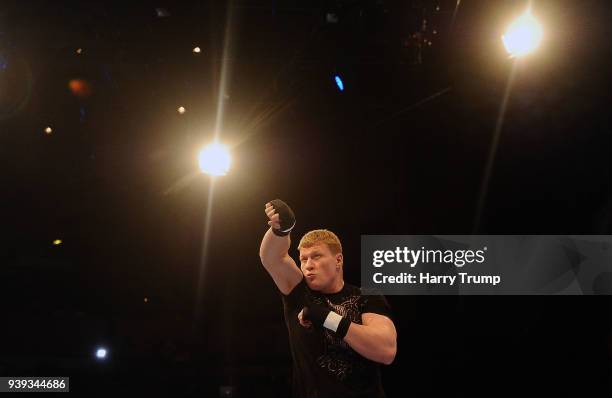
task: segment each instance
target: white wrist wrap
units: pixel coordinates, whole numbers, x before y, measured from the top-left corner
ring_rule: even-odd
[[[282,233],[286,233],[291,231],[295,226],[296,225],[296,221],[295,220],[293,224],[290,228],[283,230],[281,230]]]
[[[323,324],[324,327],[333,331],[334,332],[336,332],[341,320],[342,320],[342,316],[332,311],[330,311]]]

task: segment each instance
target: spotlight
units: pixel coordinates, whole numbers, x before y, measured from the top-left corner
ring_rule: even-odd
[[[193,53],[199,54],[201,51],[200,47],[196,46],[197,47],[193,48]]]
[[[53,241],[53,245],[57,246],[61,244],[62,244],[62,240],[58,239],[57,239]]]
[[[52,133],[52,128],[50,127],[46,127],[44,130],[45,133],[49,135]]]
[[[88,81],[81,79],[71,79],[68,84],[68,86],[73,95],[82,99],[89,97],[92,93],[92,88]]]
[[[231,161],[230,155],[228,149],[223,145],[217,142],[214,142],[201,151],[199,157],[199,166],[201,171],[212,176],[218,176],[225,175],[229,169]]]
[[[543,35],[543,31],[542,27],[539,23],[533,16],[529,8],[525,13],[516,19],[508,28],[505,35],[502,36],[503,43],[507,51],[511,57],[520,57],[529,54],[538,48],[542,40]]]
[[[170,14],[167,9],[163,8],[160,7],[155,9],[157,17],[162,18],[169,17],[170,15]]]
[[[97,349],[96,354],[96,358],[102,360],[106,359],[107,355],[107,350],[104,348],[101,347]]]
[[[187,111],[186,110],[182,105],[181,107],[179,107],[177,111],[178,111],[179,114],[183,114]]]
[[[338,23],[339,19],[337,14],[335,13],[330,12],[326,13],[326,22],[332,24]]]
[[[344,91],[344,85],[342,80],[340,76],[335,74],[334,79],[339,90],[342,92]]]

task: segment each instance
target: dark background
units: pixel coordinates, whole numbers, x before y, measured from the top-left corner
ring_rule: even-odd
[[[290,355],[279,295],[258,259],[259,243],[267,227],[263,204],[277,197],[289,202],[297,216],[291,255],[303,233],[316,228],[331,228],[344,242],[346,281],[358,285],[360,234],[609,234],[612,221],[611,160],[612,141],[608,99],[610,62],[610,8],[605,1],[535,0],[534,11],[545,27],[546,39],[538,52],[518,63],[480,225],[475,225],[479,190],[511,64],[499,39],[507,23],[525,8],[525,1],[432,0],[380,1],[242,1],[228,2],[101,2],[3,1],[0,7],[0,168],[2,207],[0,376],[71,376],[71,391],[179,391],[209,396],[288,396],[290,384]],[[384,387],[389,397],[446,394],[557,392],[582,392],[609,384],[612,356],[612,328],[609,297],[516,296],[496,297],[393,297],[389,297],[398,331],[398,353],[394,363],[383,368]],[[198,172],[197,153],[214,136],[218,103],[222,102],[221,140],[231,146],[234,162],[229,174],[214,181]],[[83,79],[91,90],[75,95],[67,85],[71,79]],[[93,352],[102,344],[110,351],[106,361],[97,361]],[[334,84],[333,74],[341,75],[346,89],[341,93]],[[335,14],[337,23],[327,22],[326,15]]]

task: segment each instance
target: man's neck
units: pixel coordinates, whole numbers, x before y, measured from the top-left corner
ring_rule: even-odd
[[[340,292],[343,289],[344,285],[345,284],[343,279],[341,279],[336,282],[328,289],[327,289],[320,291],[325,294],[332,294]]]

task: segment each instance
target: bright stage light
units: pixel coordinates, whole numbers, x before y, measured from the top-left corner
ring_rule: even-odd
[[[338,88],[341,92],[344,91],[344,85],[342,80],[340,76],[335,74],[334,79]]]
[[[107,355],[107,350],[104,348],[98,348],[96,352],[96,357],[99,359],[105,359]]]
[[[214,142],[201,151],[199,157],[199,165],[202,172],[215,176],[225,175],[229,169],[231,161],[230,155],[228,149],[223,145],[217,142]]]
[[[61,244],[62,244],[62,240],[61,239],[57,239],[53,241],[53,245],[57,246]]]
[[[50,127],[46,127],[44,130],[45,133],[47,134],[51,134],[52,132],[52,128]]]
[[[77,97],[83,99],[89,97],[93,93],[92,87],[89,82],[83,79],[73,79],[69,81],[68,86],[71,92]]]
[[[200,47],[197,47],[197,46],[192,50],[193,52],[194,53],[199,54],[201,51]]]
[[[533,16],[530,10],[527,10],[524,14],[517,18],[508,28],[506,32],[502,37],[503,43],[508,53],[513,57],[518,57],[526,55],[532,52],[538,48],[542,40],[543,35],[543,31],[542,27],[539,23]]]
[[[184,114],[186,110],[184,110],[186,109],[182,106],[177,109],[177,110],[179,114]]]

